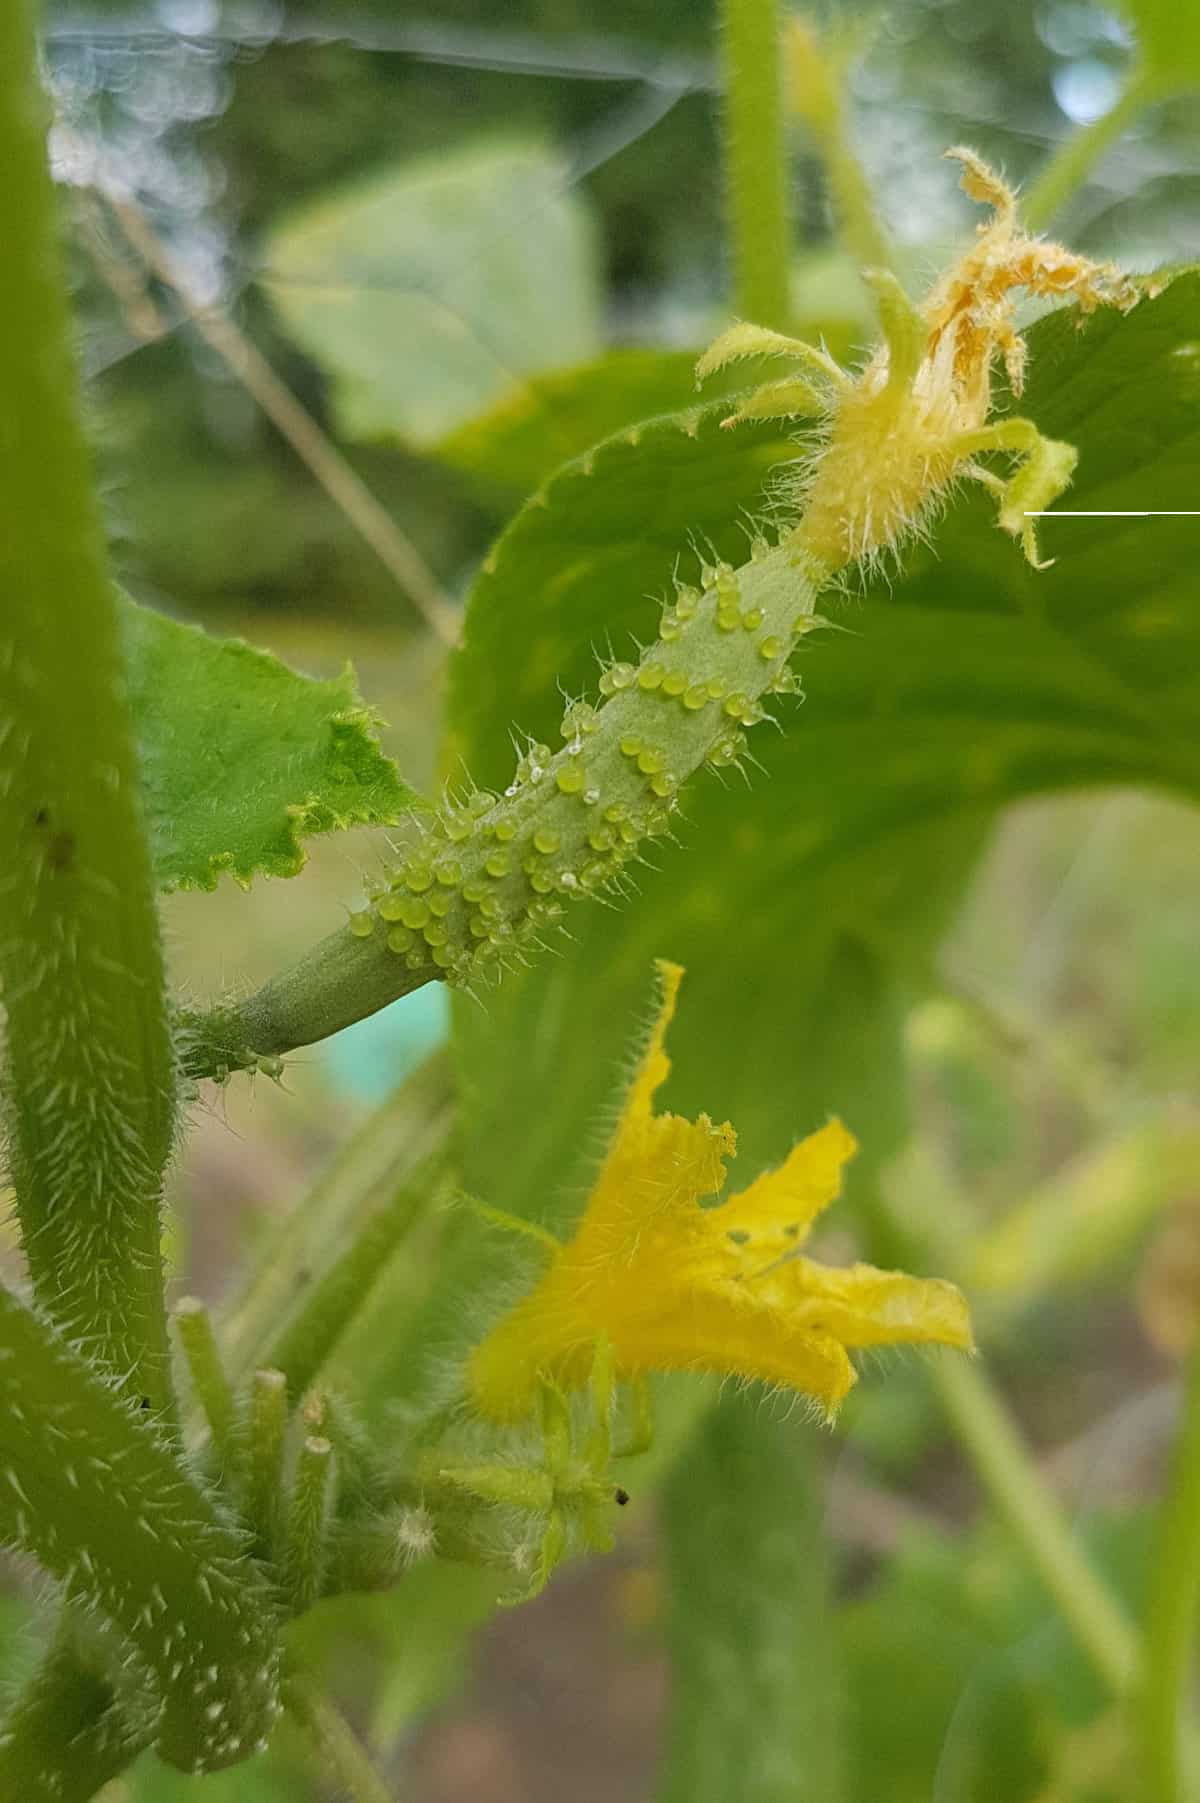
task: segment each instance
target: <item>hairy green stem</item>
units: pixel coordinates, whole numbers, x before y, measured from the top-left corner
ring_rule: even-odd
[[[111,1625],[138,1684],[159,1699],[155,1746],[163,1758],[185,1770],[209,1771],[245,1758],[268,1734],[277,1711],[277,1626],[266,1586],[245,1557],[244,1538],[184,1468],[154,1420],[111,1387],[38,1316],[7,1291],[0,1290],[0,1540],[37,1559],[63,1586],[68,1601]]]
[[[722,0],[721,21],[725,96],[723,139],[727,217],[735,272],[734,309],[742,318],[785,331],[790,324],[790,240],[780,55],[780,23],[777,0]]]
[[[164,1416],[173,1411],[159,1243],[161,1178],[173,1137],[174,1081],[158,929],[146,844],[139,816],[134,743],[123,695],[116,615],[77,407],[52,187],[45,158],[46,111],[35,74],[32,13],[28,0],[10,0],[0,8],[0,206],[6,264],[0,296],[0,477],[6,519],[0,539],[0,827],[0,985],[8,1020],[7,1114],[18,1218],[30,1273],[42,1306]]]
[[[395,1251],[429,1201],[436,1178],[429,1169],[415,1179],[397,1188],[392,1197],[363,1223],[329,1265],[301,1307],[281,1329],[269,1352],[269,1362],[285,1374],[290,1395],[295,1401],[314,1382],[358,1312],[368,1304],[375,1283],[382,1277]]]
[[[207,1308],[197,1297],[183,1297],[175,1307],[175,1322],[191,1378],[196,1398],[204,1414],[216,1450],[222,1461],[228,1458],[235,1419],[235,1402],[214,1332],[211,1316]]]
[[[1072,1538],[1069,1525],[1035,1468],[1019,1432],[1000,1397],[979,1368],[959,1359],[942,1359],[932,1365],[933,1382],[955,1432],[994,1508],[1009,1528],[1055,1602],[1068,1628],[1106,1687],[1117,1696],[1125,1695],[1137,1681],[1140,1653],[1137,1632]]]
[[[1191,1803],[1197,1794],[1194,1750],[1188,1743],[1193,1651],[1200,1590],[1200,1346],[1191,1353],[1179,1428],[1158,1525],[1146,1610],[1144,1671],[1136,1697],[1137,1728],[1146,1803]]]
[[[1076,192],[1107,147],[1120,136],[1153,96],[1152,86],[1144,70],[1135,65],[1115,103],[1108,112],[1069,135],[1043,167],[1032,186],[1022,198],[1021,211],[1024,222],[1030,231],[1044,231],[1068,199]]]
[[[304,1614],[321,1594],[328,1524],[334,1498],[336,1459],[331,1441],[322,1435],[308,1435],[300,1446],[289,1500],[282,1575],[283,1590],[292,1613]]]
[[[242,1427],[241,1467],[245,1493],[245,1512],[255,1538],[255,1549],[262,1559],[274,1560],[280,1552],[282,1533],[282,1489],[284,1454],[289,1415],[287,1385],[283,1373],[271,1367],[254,1371],[247,1396]]]

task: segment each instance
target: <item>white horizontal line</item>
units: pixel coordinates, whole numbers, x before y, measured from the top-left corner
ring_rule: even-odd
[[[1200,517],[1200,509],[1196,510],[1072,510],[1052,509],[1050,510],[1024,510],[1024,517]]]

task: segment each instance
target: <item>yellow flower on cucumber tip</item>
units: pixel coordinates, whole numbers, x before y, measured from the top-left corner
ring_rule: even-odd
[[[662,990],[659,1012],[594,1188],[572,1239],[550,1245],[547,1266],[536,1288],[498,1323],[470,1357],[467,1386],[480,1411],[499,1422],[521,1419],[536,1406],[544,1379],[570,1389],[587,1385],[598,1341],[608,1341],[618,1379],[635,1379],[657,1369],[718,1372],[786,1387],[816,1399],[831,1418],[856,1379],[848,1350],[891,1344],[937,1343],[971,1351],[972,1339],[966,1303],[954,1285],[858,1265],[834,1269],[800,1252],[814,1220],[840,1193],[842,1167],[857,1149],[853,1137],[836,1118],[798,1144],[781,1166],[714,1206],[702,1202],[720,1191],[737,1142],[732,1126],[654,1112],[654,1098],[671,1068],[664,1046],[683,972],[665,961],[658,966]]]

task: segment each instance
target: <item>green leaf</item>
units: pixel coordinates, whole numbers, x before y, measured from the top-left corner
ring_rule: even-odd
[[[966,1536],[928,1529],[910,1530],[889,1561],[885,1576],[839,1613],[838,1639],[846,1672],[850,1803],[927,1803],[930,1796],[953,1798],[955,1803],[1085,1803],[1113,1803],[1131,1793],[1124,1780],[1119,1718],[1104,1713],[1105,1700],[1092,1673],[1004,1531],[988,1523]],[[1090,1561],[1135,1609],[1149,1540],[1150,1516],[1142,1512],[1091,1519],[1082,1525]],[[1075,1789],[1067,1775],[1085,1771],[1092,1781]]]
[[[193,1803],[198,1793],[208,1803],[294,1803],[310,1794],[300,1759],[293,1757],[290,1761],[274,1747],[267,1753],[230,1770],[205,1777],[203,1791],[198,1792],[195,1779],[171,1769],[151,1755],[146,1755],[126,1778],[122,1803]]]
[[[399,437],[417,447],[428,447],[516,387],[530,373],[575,363],[593,354],[599,345],[599,291],[591,219],[579,191],[569,189],[561,158],[537,144],[487,141],[381,172],[284,219],[267,243],[268,291],[288,330],[332,377],[339,429],[350,438]]]
[[[527,496],[559,465],[584,453],[592,446],[632,422],[698,405],[694,374],[696,352],[620,349],[587,363],[533,377],[514,387],[485,411],[463,424],[437,447],[439,456],[488,484]]]
[[[437,446],[438,455],[492,487],[528,495],[561,464],[580,456],[623,427],[666,413],[702,412],[694,375],[699,350],[618,349],[574,368],[531,377],[480,416],[469,421]],[[796,329],[800,336],[825,343],[836,357],[850,357],[862,329],[845,317],[809,317]],[[743,364],[704,384],[703,407],[711,406],[714,398],[748,386],[747,364]],[[764,359],[756,359],[750,369],[761,365],[765,376],[778,372]]]
[[[1188,519],[1065,519],[1042,522],[1053,569],[1034,573],[997,529],[987,496],[963,494],[926,548],[908,555],[901,578],[828,608],[841,630],[815,638],[799,663],[809,697],[798,717],[788,701],[784,734],[754,738],[765,772],[750,788],[699,781],[685,797],[678,831],[687,855],[666,853],[632,908],[573,912],[572,945],[458,1020],[459,1057],[476,1106],[480,1167],[466,1178],[486,1199],[551,1220],[565,1185],[578,1181],[580,1134],[605,1100],[645,993],[651,956],[670,955],[689,967],[674,1035],[670,1104],[728,1114],[741,1133],[740,1180],[836,1108],[884,1153],[904,1127],[898,1034],[905,978],[918,984],[989,828],[1006,802],[1080,784],[1138,782],[1195,794],[1200,785],[1200,613],[1196,610],[1196,521]],[[651,635],[660,595],[690,537],[740,561],[745,543],[738,510],[759,508],[762,476],[789,449],[768,426],[721,432],[713,414],[629,431],[557,473],[501,539],[475,588],[451,688],[451,749],[484,785],[508,779],[510,721],[548,738],[559,706],[556,676],[569,694],[593,684],[591,649]],[[1194,506],[1200,450],[1199,278],[1189,273],[1130,313],[1047,317],[1030,334],[1031,380],[1021,410],[1082,452],[1071,506],[1083,509]]]
[[[144,803],[155,877],[162,889],[213,889],[224,872],[245,887],[255,875],[294,876],[304,865],[302,838],[359,824],[392,824],[418,801],[378,746],[374,717],[357,696],[352,671],[323,682],[300,675],[272,656],[237,640],[221,640],[124,599],[121,612],[129,698],[138,739]]]

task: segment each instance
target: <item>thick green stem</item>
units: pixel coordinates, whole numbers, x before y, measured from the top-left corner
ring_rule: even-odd
[[[35,74],[32,15],[28,0],[8,0],[0,9],[0,214],[6,260],[0,298],[0,481],[6,515],[0,545],[0,832],[5,868],[0,881],[0,986],[8,1018],[7,1112],[18,1217],[33,1283],[45,1309],[163,1415],[172,1409],[160,1252],[160,1185],[172,1138],[174,1082],[156,912],[139,812],[133,739],[123,697],[116,617],[78,412],[52,188],[45,157],[46,112]]]
[[[790,326],[790,244],[780,54],[780,24],[777,0],[723,0],[721,11],[725,98],[723,134],[727,217],[735,270],[734,310],[743,318],[784,331]]]
[[[727,1392],[709,1413],[667,1483],[662,1507],[670,1592],[668,1639],[672,1662],[672,1706],[659,1794],[662,1803],[836,1803],[843,1792],[838,1671],[832,1630],[831,1559],[824,1526],[815,1432],[752,1395]]]
[[[1124,131],[1152,97],[1152,88],[1143,70],[1135,65],[1113,107],[1094,121],[1072,133],[1043,167],[1034,183],[1021,201],[1022,218],[1030,231],[1045,230],[1065,203],[1079,188],[1103,153]]]
[[[0,1540],[33,1557],[61,1581],[68,1602],[111,1626],[119,1638],[127,1677],[159,1701],[154,1744],[162,1757],[188,1771],[212,1770],[245,1758],[268,1733],[277,1711],[277,1628],[266,1587],[245,1557],[243,1537],[183,1467],[153,1420],[105,1381],[40,1318],[5,1290],[0,1294]]]
[[[947,1358],[933,1364],[933,1382],[957,1436],[996,1511],[1014,1535],[1100,1679],[1116,1695],[1124,1695],[1137,1680],[1140,1650],[1135,1630],[1075,1543],[1057,1502],[1042,1481],[1005,1406],[982,1372],[963,1360]]]
[[[1136,1702],[1145,1803],[1193,1803],[1198,1775],[1188,1754],[1189,1702],[1197,1609],[1200,1598],[1200,1347],[1191,1355],[1180,1425],[1159,1521],[1146,1610],[1144,1668]]]

